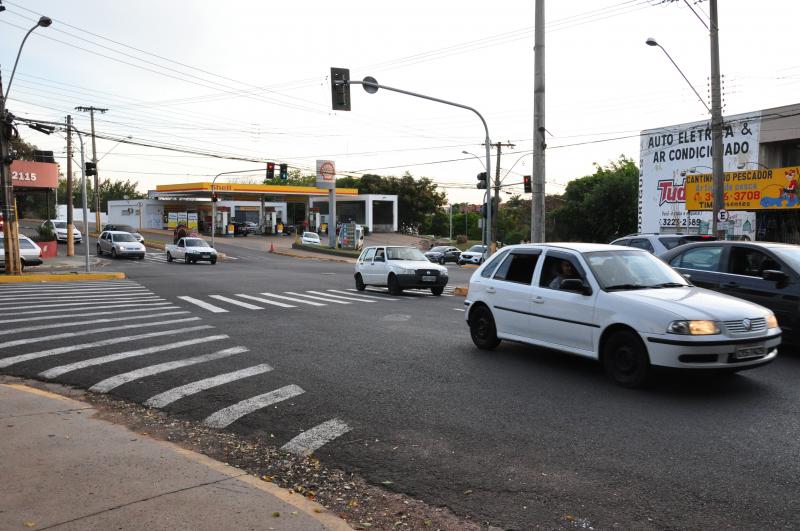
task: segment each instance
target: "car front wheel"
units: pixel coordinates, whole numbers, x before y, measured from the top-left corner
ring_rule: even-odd
[[[442,286],[438,286],[436,287],[431,287],[431,291],[434,296],[440,296],[442,295],[444,291],[444,287]]]
[[[651,367],[649,357],[641,338],[635,332],[626,330],[615,333],[606,343],[603,353],[603,362],[605,373],[620,386],[631,388],[640,388],[647,385],[651,372]]]
[[[170,252],[167,252],[166,254],[166,258],[167,262],[172,262],[173,260],[173,258]]]
[[[97,257],[102,256],[102,250],[99,244],[98,243],[96,250],[96,255],[99,256]]]
[[[501,340],[497,336],[495,323],[491,312],[487,306],[480,306],[471,313],[469,324],[471,337],[475,345],[479,348],[485,350],[492,350],[498,346]]]
[[[185,264],[190,264],[191,262],[191,260],[187,253],[187,255],[185,257]]]
[[[360,274],[356,274],[355,279],[355,286],[358,291],[364,291],[367,285],[363,282],[363,278]]]
[[[114,259],[118,258],[117,257],[116,249],[112,248],[111,253],[111,257]]]
[[[388,290],[391,295],[400,295],[402,291],[397,280],[396,276],[392,274],[388,279]]]

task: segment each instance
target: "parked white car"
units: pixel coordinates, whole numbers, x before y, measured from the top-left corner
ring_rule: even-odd
[[[388,287],[389,292],[394,295],[399,295],[403,289],[416,288],[430,289],[433,294],[438,296],[442,294],[448,281],[448,271],[446,267],[431,263],[420,250],[413,247],[393,246],[374,246],[365,248],[359,257],[355,267],[354,275],[356,288],[360,291],[364,290],[367,285]]]
[[[54,220],[45,220],[42,225],[51,229],[55,233],[57,242],[66,242],[68,238],[67,227],[67,222],[64,220]],[[82,242],[82,234],[73,224],[73,241],[76,245]]]
[[[301,244],[312,244],[319,245],[321,244],[320,240],[320,236],[316,233],[312,232],[303,232],[301,239]]]
[[[461,253],[457,262],[459,265],[468,264],[482,264],[484,260],[484,255],[486,251],[486,246],[482,245],[473,245],[468,250]]]
[[[19,234],[19,248],[22,268],[41,265],[43,262],[41,258],[42,252],[41,248],[33,241],[25,235]],[[0,268],[5,268],[4,237],[3,233],[0,231]]]
[[[127,232],[115,231],[103,231],[97,241],[97,256],[102,256],[103,253],[108,253],[112,258],[133,256],[143,260],[146,250],[145,246],[138,242],[136,238],[131,234]]]
[[[510,246],[497,253],[472,275],[466,300],[466,318],[473,341],[480,349],[494,349],[503,339],[555,349],[599,360],[610,377],[620,385],[637,388],[645,384],[653,366],[692,369],[742,370],[769,363],[776,358],[781,332],[774,314],[762,306],[693,286],[681,275],[645,250],[600,244],[564,243]]]
[[[201,238],[195,237],[185,237],[179,239],[176,244],[169,244],[165,246],[166,258],[169,263],[175,260],[183,260],[186,264],[195,263],[201,261],[207,261],[214,265],[217,261],[218,255],[216,250]]]

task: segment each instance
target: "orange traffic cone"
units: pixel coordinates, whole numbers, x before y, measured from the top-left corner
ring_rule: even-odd
[[[274,245],[275,244],[271,243],[270,244],[269,252],[272,253],[274,252]]]

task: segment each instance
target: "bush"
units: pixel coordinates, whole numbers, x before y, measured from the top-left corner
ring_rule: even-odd
[[[30,238],[36,242],[51,242],[56,240],[56,236],[54,231],[50,227],[43,225],[41,225],[36,227],[37,234]]]
[[[456,243],[459,244],[465,244],[468,242],[468,238],[467,235],[457,235],[456,238]]]

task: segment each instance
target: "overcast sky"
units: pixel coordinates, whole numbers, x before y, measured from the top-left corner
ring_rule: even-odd
[[[354,80],[370,75],[383,84],[475,107],[486,118],[492,142],[511,142],[515,148],[503,148],[501,167],[504,184],[520,182],[532,165],[534,0],[487,3],[470,0],[385,2],[296,0],[292,2],[170,0],[105,1],[99,0],[2,0],[7,9],[0,14],[0,65],[6,86],[22,35],[43,13],[54,20],[52,27],[36,29],[26,44],[6,106],[18,116],[61,121],[70,112],[79,128],[89,129],[88,115],[72,110],[79,105],[109,108],[95,120],[98,133],[231,156],[281,162],[313,174],[316,158],[335,159],[338,173],[428,176],[440,183],[453,201],[479,202],[481,193],[473,188],[482,163],[462,150],[484,157],[484,129],[474,113],[383,90],[371,96],[357,86],[352,87],[352,112],[331,112],[329,68],[348,67]],[[561,193],[566,183],[623,154],[638,160],[640,130],[707,118],[705,109],[661,50],[644,45],[648,36],[659,40],[704,98],[708,95],[709,33],[683,0],[665,5],[645,0],[548,1],[546,11],[547,151],[547,193]],[[720,0],[720,50],[724,87],[725,115],[794,103],[800,79],[797,29],[800,4],[794,0]],[[262,167],[260,163],[218,159],[97,140],[101,178],[136,180],[142,192],[158,184],[209,180],[218,172]],[[64,135],[47,136],[21,126],[23,138],[64,157]],[[709,2],[690,2],[700,17],[706,18]],[[521,193],[521,185],[507,189]]]

